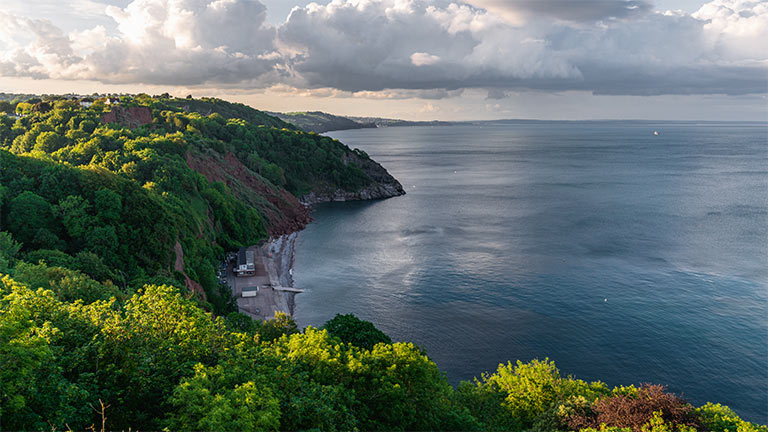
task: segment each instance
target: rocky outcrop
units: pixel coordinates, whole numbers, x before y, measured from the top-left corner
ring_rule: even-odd
[[[101,117],[101,122],[106,124],[111,123],[116,123],[129,128],[135,128],[152,122],[152,113],[150,108],[141,106],[139,107],[126,107],[114,106],[110,112],[104,113]]]
[[[318,203],[340,201],[369,200],[386,198],[403,195],[406,193],[401,184],[383,168],[380,164],[369,158],[365,158],[353,153],[349,153],[344,158],[344,164],[352,163],[357,165],[373,180],[372,184],[357,191],[347,191],[340,189],[317,188],[300,199],[303,204],[310,206]]]

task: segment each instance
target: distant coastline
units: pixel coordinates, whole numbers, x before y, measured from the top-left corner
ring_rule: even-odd
[[[653,125],[666,124],[756,124],[763,125],[767,122],[759,121],[726,121],[704,120],[654,120],[632,119],[605,119],[571,120],[512,119],[440,121],[436,120],[426,121],[413,121],[407,120],[365,116],[343,116],[317,111],[310,112],[291,112],[287,113],[269,112],[267,113],[307,132],[323,133],[335,131],[372,128],[397,127],[425,127],[468,125],[485,126],[538,124],[545,123],[591,123],[628,122]]]
[[[341,116],[318,111],[311,112],[291,112],[287,113],[267,112],[270,114],[307,132],[323,133],[333,131],[357,129],[389,127],[432,126],[448,126],[456,124],[458,122],[435,121],[413,121],[376,117]]]

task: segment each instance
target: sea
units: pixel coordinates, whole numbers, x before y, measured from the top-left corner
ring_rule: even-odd
[[[509,121],[432,127],[396,127],[332,132],[327,134],[369,154],[402,183],[408,195],[377,201],[317,205],[312,222],[297,238],[293,275],[296,287],[307,290],[296,298],[295,318],[300,326],[319,326],[337,314],[351,313],[374,324],[397,341],[411,341],[424,349],[453,384],[494,372],[500,363],[552,359],[563,375],[615,385],[659,383],[697,405],[710,401],[728,405],[746,420],[768,424],[768,123],[598,121],[590,122]]]

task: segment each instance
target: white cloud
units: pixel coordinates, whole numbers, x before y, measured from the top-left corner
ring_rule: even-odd
[[[135,0],[124,8],[108,6],[105,13],[117,23],[117,33],[110,36],[104,28],[98,26],[66,35],[48,21],[22,18],[0,13],[0,27],[12,26],[18,29],[15,33],[33,35],[33,41],[28,44],[16,42],[0,50],[0,69],[4,75],[46,77],[62,79],[92,79],[112,83],[134,83],[195,85],[210,82],[230,83],[259,80],[272,73],[280,58],[272,55],[275,51],[275,29],[265,24],[265,7],[257,1],[243,0]]]
[[[524,30],[513,28],[494,15],[466,4],[412,0],[337,1],[325,6],[313,4],[303,9],[295,9],[288,20],[278,31],[279,40],[298,53],[290,61],[291,68],[307,87],[329,86],[352,91],[394,88],[455,88],[494,85],[518,79],[559,79],[578,78],[580,73],[556,52],[548,51],[545,45],[527,43],[528,36]]]
[[[695,18],[706,22],[703,27],[705,37],[719,59],[737,61],[752,60],[765,62],[768,57],[768,2],[763,1],[731,0],[715,0],[705,4],[696,12],[691,15]]]
[[[604,94],[633,94],[637,95],[711,93],[745,94],[765,91],[766,51],[764,45],[762,20],[768,18],[765,3],[734,0],[714,0],[710,7],[726,2],[730,12],[728,26],[700,11],[697,15],[651,13],[645,2],[624,0],[593,0],[578,3],[583,10],[563,10],[565,0],[538,2],[518,0],[504,2],[508,8],[525,10],[525,25],[510,22],[484,9],[453,2],[410,0],[382,0],[348,1],[337,0],[325,6],[315,4],[295,11],[279,31],[279,39],[297,53],[288,61],[300,85],[311,87],[332,87],[353,91],[399,88],[489,88],[496,98],[507,90],[524,89],[556,91],[581,90]],[[740,40],[734,40],[730,26],[739,29]]]
[[[435,55],[428,54],[428,53],[419,52],[417,53],[413,53],[410,57],[411,63],[415,66],[423,66],[434,65],[440,61],[440,57]]]
[[[65,32],[52,22],[0,12],[0,76],[96,80],[107,83],[136,83],[250,89],[280,85],[335,97],[346,93],[373,99],[389,99],[423,95],[437,99],[453,95],[465,88],[486,89],[490,98],[497,99],[518,90],[567,91],[637,95],[709,93],[741,94],[765,92],[768,63],[768,5],[765,1],[711,0],[692,15],[681,12],[653,13],[645,0],[469,0],[471,4],[456,0],[334,0],[326,5],[314,3],[294,9],[285,23],[276,28],[266,21],[266,7],[257,0],[134,0],[125,7],[105,6],[104,18],[111,22]],[[91,0],[77,0],[85,15],[96,14],[101,5]]]

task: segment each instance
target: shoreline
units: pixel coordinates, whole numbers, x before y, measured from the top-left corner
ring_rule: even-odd
[[[251,246],[247,249],[253,251],[256,270],[255,274],[251,276],[235,276],[232,271],[228,271],[227,278],[233,296],[236,300],[239,312],[245,314],[253,319],[264,320],[273,318],[275,313],[284,313],[292,317],[295,304],[294,295],[302,291],[295,289],[293,285],[292,270],[294,258],[294,246],[298,231],[271,239],[260,246]],[[251,294],[247,296],[243,295],[244,290]]]
[[[295,243],[298,235],[304,227],[298,230],[272,238],[260,246],[253,245],[247,248],[253,251],[257,270],[254,276],[235,277],[230,271],[227,276],[229,284],[238,306],[238,312],[248,315],[253,319],[266,320],[272,318],[275,313],[281,312],[293,317],[295,306],[295,296],[304,290],[295,288],[292,273],[295,257]],[[378,181],[361,191],[353,193],[343,193],[338,191],[330,195],[318,195],[312,192],[300,199],[301,204],[310,211],[319,203],[385,199],[403,195],[405,191],[397,180],[391,177],[382,166],[371,160],[369,169],[377,173],[377,178],[389,177],[392,181]],[[249,292],[248,297],[243,297],[243,289]]]
[[[267,266],[267,272],[274,271],[270,274],[270,278],[274,277],[280,286],[290,288],[294,288],[294,281],[292,275],[292,271],[295,258],[295,243],[300,231],[281,236],[266,243],[262,248],[267,254],[267,259],[272,262],[272,267]],[[275,295],[280,295],[284,298],[288,309],[279,311],[293,316],[295,305],[295,296],[298,292],[286,291],[275,291]]]

